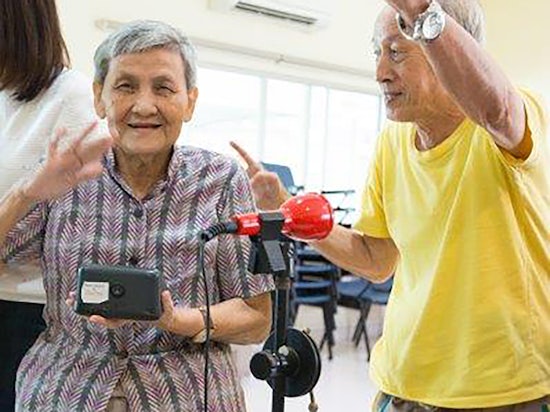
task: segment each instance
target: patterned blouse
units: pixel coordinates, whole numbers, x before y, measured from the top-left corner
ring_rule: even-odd
[[[198,232],[211,224],[228,219],[235,214],[251,212],[254,208],[247,176],[234,160],[201,149],[177,146],[170,162],[166,180],[160,181],[144,200],[137,200],[114,167],[114,157],[111,151],[105,158],[105,170],[99,178],[85,183],[55,200],[39,204],[10,232],[5,243],[0,249],[0,258],[6,263],[40,256],[47,302],[44,312],[47,328],[26,355],[19,367],[16,386],[18,411],[100,411],[105,409],[117,382],[121,383],[131,411],[203,411],[203,347],[181,336],[163,331],[144,322],[134,322],[114,330],[93,324],[75,313],[64,301],[75,288],[77,268],[85,264],[126,265],[159,269],[176,305],[195,308],[205,303],[202,279],[198,267]],[[272,290],[273,283],[269,275],[254,275],[246,270],[251,241],[244,237],[222,235],[208,243],[205,252],[205,268],[210,286],[211,304],[237,297],[248,298]],[[209,386],[209,412],[241,412],[245,410],[243,395],[232,360],[229,345],[214,342],[210,351]]]

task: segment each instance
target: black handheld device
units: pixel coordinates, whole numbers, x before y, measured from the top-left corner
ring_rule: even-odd
[[[161,278],[158,270],[153,270],[124,266],[110,266],[94,264],[80,267],[78,273],[77,293],[75,307],[76,312],[84,316],[100,315],[106,318],[141,320],[156,320],[162,315],[162,308],[160,296],[162,291]]]

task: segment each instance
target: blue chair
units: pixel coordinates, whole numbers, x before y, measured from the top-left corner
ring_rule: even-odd
[[[337,304],[336,282],[339,275],[339,268],[325,260],[319,253],[300,244],[297,244],[295,254],[295,264],[292,272],[293,276],[291,299],[291,317],[292,323],[296,318],[299,307],[303,305],[315,306],[321,308],[323,313],[324,327],[323,336],[319,345],[320,351],[327,344],[329,360],[333,358],[334,335],[334,331],[336,327],[334,315],[335,315]]]
[[[360,315],[355,327],[352,339],[355,345],[358,346],[363,336],[367,352],[367,361],[370,361],[370,345],[368,337],[366,324],[369,312],[372,304],[376,304],[383,305],[387,304],[393,284],[393,277],[391,277],[383,283],[373,283],[365,279],[350,275],[353,278],[342,279],[337,283],[338,299],[338,305],[359,310]]]
[[[294,195],[298,193],[303,190],[303,186],[299,186],[295,184],[291,170],[288,166],[276,164],[261,162],[261,163],[266,170],[277,174],[283,185],[290,194]]]

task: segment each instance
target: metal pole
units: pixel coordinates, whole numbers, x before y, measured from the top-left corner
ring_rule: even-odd
[[[274,338],[275,346],[272,352],[279,353],[280,348],[286,345],[286,338],[289,294],[290,286],[290,281],[287,265],[287,269],[275,279],[276,287],[276,305],[275,318],[274,322],[276,326],[274,332]],[[273,385],[272,404],[272,412],[284,412],[285,390],[286,377],[284,373],[279,373],[274,379]]]

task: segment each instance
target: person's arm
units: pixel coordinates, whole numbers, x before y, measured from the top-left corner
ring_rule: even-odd
[[[351,229],[336,225],[327,238],[309,243],[325,257],[336,265],[375,282],[381,282],[387,279],[393,273],[399,257],[398,251],[392,239],[386,238],[377,238],[368,236]],[[255,197],[263,204],[268,205],[270,209],[277,209],[286,199],[290,198],[290,194],[283,189],[280,181],[276,175],[265,171],[259,162],[255,161],[242,147],[231,141],[231,145],[237,152],[247,165],[247,170]]]
[[[0,245],[3,245],[9,232],[15,225],[19,221],[31,211],[33,205],[35,204],[33,200],[26,196],[23,189],[20,184],[16,184],[12,188],[2,199],[0,203]]]
[[[497,145],[517,158],[527,158],[531,152],[532,144],[526,122],[525,110],[521,96],[489,54],[474,38],[451,17],[446,16],[446,25],[440,37],[429,43],[421,43],[423,50],[439,79],[468,117],[488,131],[493,137]],[[418,15],[427,9],[429,0],[385,0],[399,12],[407,24],[411,26]]]
[[[211,323],[214,327],[211,333],[211,339],[216,341],[235,344],[246,344],[259,343],[266,339],[271,327],[271,300],[269,292],[246,299],[234,298],[211,306],[210,311]],[[182,308],[175,308],[172,317],[169,316],[159,322],[159,326],[170,332],[191,338],[203,330],[205,326],[203,316],[198,309]]]
[[[308,243],[334,264],[355,274],[364,277],[373,282],[383,282],[393,274],[399,258],[399,253],[392,239],[388,238],[376,238],[362,234],[352,229],[336,225],[331,232],[328,237],[322,240],[314,241]]]
[[[210,311],[211,326],[212,328],[210,338],[216,341],[235,344],[246,344],[259,343],[266,339],[271,327],[271,298],[269,292],[246,299],[238,298],[230,299],[211,306]],[[186,308],[175,306],[169,291],[164,291],[161,296],[163,309],[163,313],[160,319],[155,323],[158,328],[185,337],[192,338],[205,329],[205,322],[202,312],[197,308]],[[98,315],[93,315],[88,318],[90,322],[112,329],[118,328],[134,321],[125,319],[108,319]],[[75,299],[74,291],[66,302],[68,306],[73,306]]]

